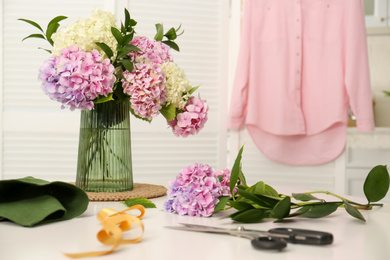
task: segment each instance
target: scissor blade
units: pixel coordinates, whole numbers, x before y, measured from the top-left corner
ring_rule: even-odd
[[[258,235],[269,235],[269,233],[268,231],[256,230],[250,230],[243,228],[245,227],[240,226],[234,229],[228,229],[215,227],[202,225],[192,224],[182,223],[178,223],[185,226],[186,227],[196,228],[203,229],[217,230],[224,231],[230,234],[232,233],[236,234],[237,232],[240,233],[252,233]]]
[[[265,236],[260,237],[259,235],[253,232],[242,231],[235,229],[226,229],[207,226],[188,224],[182,224],[185,226],[165,226],[168,228],[179,230],[191,231],[202,232],[213,233],[226,234],[246,238],[252,240],[252,245],[257,248],[262,249],[277,249],[279,250],[286,247],[286,242],[278,238],[274,238]]]
[[[228,229],[209,226],[192,224],[180,223],[178,223],[184,226],[172,226],[168,228],[173,228],[179,230],[183,230],[201,232],[214,233],[225,234],[242,237],[246,238],[251,239],[255,238],[263,234],[263,235],[268,233],[266,232],[259,231],[257,232],[249,231],[238,229]]]
[[[192,231],[199,232],[216,233],[223,234],[227,234],[232,235],[232,233],[233,231],[225,229],[220,229],[206,226],[204,227],[200,227],[182,226],[164,226],[167,228],[179,230]]]
[[[192,228],[205,229],[214,231],[215,230],[228,232],[231,231],[237,231],[237,229],[229,229],[216,227],[203,225],[193,224],[183,223],[179,223],[179,224],[189,228]]]

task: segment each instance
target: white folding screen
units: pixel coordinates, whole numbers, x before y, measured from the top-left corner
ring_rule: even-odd
[[[37,47],[50,47],[42,41],[31,39],[21,42],[22,38],[36,32],[32,26],[17,20],[19,18],[31,19],[45,26],[54,16],[63,15],[70,17],[61,24],[65,24],[80,17],[88,17],[94,7],[109,9],[117,14],[118,22],[123,16],[123,8],[127,7],[134,19],[138,21],[136,28],[137,34],[154,37],[154,23],[163,23],[165,28],[181,25],[185,32],[177,41],[182,51],[174,54],[175,62],[185,70],[188,78],[195,85],[201,85],[198,91],[210,106],[209,119],[204,129],[196,136],[180,138],[174,136],[162,117],[156,119],[150,124],[131,117],[132,137],[133,169],[135,182],[160,178],[171,179],[184,167],[193,162],[207,163],[216,168],[226,167],[226,133],[225,126],[227,91],[226,69],[227,65],[227,42],[226,38],[228,26],[229,2],[221,0],[167,0],[163,1],[149,0],[112,1],[108,0],[59,1],[47,0],[30,1],[26,0],[2,0],[2,43],[1,82],[2,108],[1,113],[2,123],[1,178],[16,178],[29,175],[50,180],[75,180],[80,111],[60,110],[60,104],[51,100],[42,93],[37,77],[39,67],[50,55]]]

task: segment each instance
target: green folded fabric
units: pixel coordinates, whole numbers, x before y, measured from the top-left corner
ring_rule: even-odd
[[[56,181],[57,182],[49,182],[44,180],[31,177],[27,177],[19,179],[0,180],[0,220],[9,220],[23,226],[32,226],[38,224],[70,219],[79,216],[87,209],[89,202],[87,194],[82,190],[76,186],[68,183]]]

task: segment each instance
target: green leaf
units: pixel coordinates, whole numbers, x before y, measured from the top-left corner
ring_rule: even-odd
[[[331,203],[317,204],[305,206],[303,207],[310,207],[310,209],[305,213],[300,215],[300,216],[308,218],[320,218],[329,215],[335,211],[336,211],[339,206],[343,204],[344,203],[338,202],[336,203]]]
[[[132,27],[136,25],[137,25],[137,23],[134,19],[130,19],[130,26],[132,26]],[[133,31],[132,29],[131,31]],[[130,29],[130,28],[129,27],[129,29]],[[129,30],[128,29],[128,31],[129,31]]]
[[[254,194],[263,195],[265,195],[265,183],[262,181],[260,181],[250,187],[248,191]]]
[[[364,183],[363,190],[364,188],[364,193],[366,197],[369,202],[376,202],[380,200],[385,197],[389,189],[389,174],[385,165],[378,165],[373,168],[369,173]]]
[[[366,221],[362,214],[354,207],[349,203],[346,201],[344,201],[344,206],[346,211],[352,216],[356,218],[365,222]]]
[[[252,209],[256,208],[251,204],[246,202],[238,201],[230,201],[229,204],[231,206],[237,210],[240,211],[251,209]]]
[[[299,216],[307,212],[311,209],[311,206],[305,206],[288,215],[289,219],[291,217],[293,217]]]
[[[107,97],[103,96],[99,96],[98,98],[93,101],[95,105],[96,104],[102,103],[114,100],[113,95],[111,92]]]
[[[167,121],[169,121],[173,120],[176,116],[176,109],[174,105],[174,104],[170,103],[172,104],[167,105],[163,105],[161,109],[160,108],[160,113],[165,117]]]
[[[302,193],[293,193],[292,196],[296,199],[302,201],[303,201],[320,200],[322,200],[310,194]]]
[[[268,208],[273,208],[276,206],[275,205],[282,199],[273,197],[262,195],[254,194],[248,191],[238,189],[238,194],[243,197],[247,199],[260,206]]]
[[[33,21],[27,19],[23,19],[22,18],[18,19],[18,20],[26,22],[32,25],[40,30],[40,31],[44,33],[44,32],[40,25]]]
[[[224,210],[228,201],[229,201],[230,197],[228,196],[220,196],[219,199],[219,201],[215,207],[215,211],[217,211]]]
[[[126,71],[132,72],[133,68],[133,62],[131,62],[131,61],[127,59],[123,59],[120,63],[124,66],[125,70],[128,70]]]
[[[249,210],[239,211],[229,216],[235,221],[245,223],[256,223],[261,222],[264,218],[268,217],[267,211],[262,209],[247,209]]]
[[[49,42],[52,46],[53,44],[53,40],[51,38],[52,35],[56,32],[60,25],[57,23],[50,23],[47,28],[46,33],[46,38]]]
[[[259,205],[263,203],[263,202],[258,196],[260,195],[254,194],[249,190],[251,189],[245,190],[238,188],[237,187],[237,192],[239,195],[239,199],[245,198],[246,199],[254,203]]]
[[[191,88],[188,93],[190,94],[188,95],[192,95],[200,86],[197,86],[192,88]]]
[[[122,34],[126,34],[127,31],[123,23],[121,21],[121,32]]]
[[[273,197],[279,197],[279,193],[272,187],[266,184],[265,185],[265,193],[263,194]]]
[[[170,40],[175,40],[177,37],[176,31],[173,27],[169,29],[167,33],[164,34],[164,36],[168,38]]]
[[[40,49],[41,49],[46,51],[51,54],[51,50],[46,49],[39,47],[37,48]]]
[[[230,191],[233,196],[234,192],[234,189],[238,180],[241,167],[241,162],[244,145],[240,148],[240,149],[238,154],[235,160],[235,162],[233,166],[231,171],[230,184]]]
[[[40,34],[32,34],[22,39],[23,42],[25,39],[32,38],[37,38],[46,39],[44,35]]]
[[[132,41],[134,34],[128,34],[124,36],[123,39],[123,44],[126,45],[130,43]]]
[[[96,42],[95,44],[103,50],[109,59],[111,59],[112,55],[113,57],[113,52],[110,48],[109,46],[104,43],[100,42]]]
[[[290,197],[286,196],[285,198],[278,202],[272,210],[270,214],[270,217],[280,220],[288,216],[290,212],[291,208],[291,201]]]
[[[240,166],[239,172],[238,179],[241,184],[245,186],[247,186],[246,180],[244,175],[242,171],[242,169]]]
[[[164,34],[163,29],[163,25],[161,24],[155,24],[156,30],[156,34],[154,38],[157,41],[162,41]]]
[[[168,40],[166,41],[162,41],[162,43],[166,44],[166,45],[175,50],[179,52],[180,52],[180,48],[179,47],[175,42]]]
[[[136,46],[131,44],[128,44],[123,46],[123,50],[125,50],[129,52],[132,51],[143,51]],[[121,48],[120,50],[122,50]]]
[[[125,11],[125,28],[128,28],[130,24],[130,15],[129,11],[125,8],[124,13]]]
[[[383,92],[386,96],[390,96],[390,92],[388,91],[383,91]]]
[[[145,207],[146,208],[156,208],[156,205],[148,199],[144,198],[136,197],[138,198],[134,198],[128,199],[122,202],[124,204],[129,207],[131,207],[135,205],[141,205]]]
[[[124,45],[123,47],[117,48],[118,52],[117,57],[118,59],[123,57],[127,56],[129,52],[134,51],[142,51],[139,48],[134,45],[130,44],[126,44],[128,45]]]
[[[117,28],[113,27],[111,27],[111,31],[116,40],[121,47],[123,44],[123,38],[122,34]]]
[[[56,24],[63,20],[69,18],[65,16],[58,16],[54,18],[49,22],[48,26],[49,25],[52,24]]]

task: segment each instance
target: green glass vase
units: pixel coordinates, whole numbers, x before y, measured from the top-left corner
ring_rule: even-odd
[[[126,99],[126,101],[111,101],[95,105],[93,110],[86,110],[81,112],[78,158],[77,168],[76,185],[85,191],[90,192],[117,192],[128,191],[133,189],[130,122],[129,103]]]

